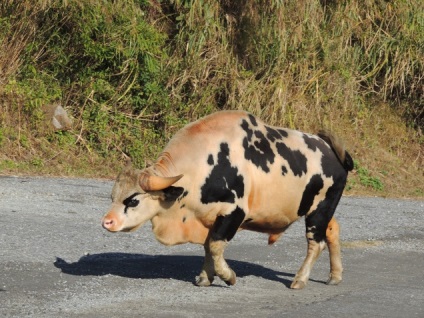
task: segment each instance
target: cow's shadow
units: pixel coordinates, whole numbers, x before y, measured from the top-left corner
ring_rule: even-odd
[[[156,279],[160,278],[173,279],[189,282],[194,282],[195,276],[199,274],[203,263],[203,257],[199,256],[169,255],[154,255],[123,253],[102,253],[82,256],[77,262],[69,263],[57,256],[54,266],[60,269],[63,273],[80,276],[101,276],[110,274],[129,278]],[[295,274],[278,271],[259,265],[247,262],[234,260],[227,260],[228,264],[236,273],[238,277],[255,276],[270,280],[279,282],[289,287]],[[219,279],[214,279],[215,286],[224,286]]]

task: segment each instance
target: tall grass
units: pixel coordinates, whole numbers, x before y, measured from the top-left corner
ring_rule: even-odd
[[[176,16],[178,32],[173,41],[175,50],[171,58],[174,72],[169,84],[175,97],[193,104],[192,108],[196,108],[196,103],[215,105],[220,108],[247,108],[270,119],[275,123],[294,125],[301,122],[308,122],[310,117],[318,118],[320,126],[324,123],[323,113],[330,110],[350,115],[365,105],[372,107],[369,97],[392,102],[394,108],[405,102],[408,108],[402,110],[408,112],[417,127],[422,127],[423,84],[424,64],[423,54],[424,40],[424,6],[421,1],[345,1],[340,3],[332,1],[249,1],[175,1],[173,9]]]

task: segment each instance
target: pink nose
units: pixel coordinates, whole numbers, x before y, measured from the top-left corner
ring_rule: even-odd
[[[102,225],[105,229],[109,229],[113,227],[112,226],[114,225],[114,220],[112,219],[104,219],[102,223]]]

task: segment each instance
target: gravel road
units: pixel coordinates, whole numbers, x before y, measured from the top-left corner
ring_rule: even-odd
[[[294,224],[274,246],[267,246],[267,235],[244,231],[237,234],[226,250],[226,259],[238,275],[237,285],[228,287],[218,279],[208,288],[195,287],[192,282],[202,266],[203,250],[201,246],[188,244],[171,247],[161,246],[152,235],[149,223],[134,233],[108,233],[100,227],[100,219],[109,206],[112,181],[56,178],[0,177],[0,317],[271,317],[424,317],[424,201],[400,200],[377,198],[343,197],[336,214],[342,228],[344,279],[339,286],[325,286],[329,268],[328,252],[324,251],[313,270],[307,287],[299,292],[288,288],[305,255],[306,247],[303,221]]]

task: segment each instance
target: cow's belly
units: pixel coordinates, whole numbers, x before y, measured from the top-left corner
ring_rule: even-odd
[[[283,232],[292,223],[299,219],[298,212],[299,207],[302,197],[302,193],[295,190],[300,185],[304,186],[304,181],[299,178],[287,182],[283,179],[273,181],[271,177],[267,182],[266,186],[260,186],[252,187],[248,197],[248,202],[246,210],[247,214],[244,222],[241,227],[244,229],[272,234],[277,234]]]
[[[250,212],[241,226],[242,230],[243,229],[266,233],[271,234],[278,234],[283,232],[294,222],[299,218],[296,213],[288,213],[283,211],[278,213],[272,213]]]

